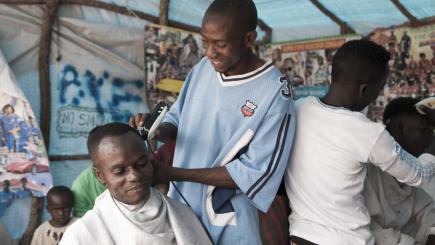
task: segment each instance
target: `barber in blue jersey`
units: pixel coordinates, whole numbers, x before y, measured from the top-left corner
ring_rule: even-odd
[[[201,35],[206,57],[193,67],[185,81],[179,96],[157,131],[157,138],[163,141],[176,135],[176,146],[173,166],[161,163],[156,163],[157,172],[155,178],[156,183],[172,182],[168,195],[181,202],[187,202],[202,222],[215,244],[261,244],[258,216],[258,210],[266,212],[274,198],[281,182],[291,149],[295,127],[295,112],[290,84],[270,62],[265,62],[254,55],[251,49],[256,39],[257,11],[252,0],[215,0],[208,8],[202,22]],[[143,125],[146,114],[138,114],[131,118],[129,124],[134,127]]]

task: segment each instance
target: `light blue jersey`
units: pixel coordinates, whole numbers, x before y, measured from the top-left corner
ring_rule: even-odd
[[[176,102],[171,108],[164,121],[169,122],[178,127],[178,132],[173,166],[187,169],[225,166],[238,188],[222,188],[189,182],[174,182],[210,234],[215,244],[261,244],[257,209],[266,212],[274,198],[283,176],[289,158],[295,127],[295,112],[292,93],[289,83],[270,62],[252,72],[243,75],[227,76],[215,71],[208,59],[204,58],[191,71]],[[172,186],[168,194],[181,202],[184,201]]]

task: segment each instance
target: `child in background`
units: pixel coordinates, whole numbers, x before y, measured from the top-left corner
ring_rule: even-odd
[[[38,227],[35,232],[32,240],[31,245],[58,245],[67,227],[73,223],[76,219],[75,217],[71,217],[71,210],[73,206],[73,194],[69,188],[64,186],[54,186],[47,194],[47,205],[46,207],[51,216],[51,220],[45,222]]]

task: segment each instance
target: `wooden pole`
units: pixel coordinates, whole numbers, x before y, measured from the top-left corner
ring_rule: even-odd
[[[413,26],[417,26],[419,24],[419,20],[407,10],[405,6],[398,0],[391,0],[391,1],[397,8],[409,21],[412,27]]]
[[[356,33],[354,29],[350,27],[347,23],[343,21],[325,7],[317,0],[310,0],[312,3],[314,5],[324,14],[327,16],[338,25],[340,26],[340,33],[343,34]]]
[[[31,210],[30,214],[29,223],[26,230],[21,238],[19,242],[19,245],[30,245],[34,232],[41,222],[41,216],[43,208],[44,202],[44,198],[42,197],[32,197],[31,206]]]
[[[169,0],[160,0],[159,13],[159,24],[167,26],[169,23]]]
[[[270,43],[272,39],[272,28],[265,23],[262,19],[258,19],[257,22],[258,27],[265,32],[265,35],[261,41],[259,41],[259,43],[264,44]]]

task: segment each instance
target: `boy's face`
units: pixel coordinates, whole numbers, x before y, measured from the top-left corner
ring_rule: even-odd
[[[4,113],[7,115],[9,115],[13,113],[13,111],[12,107],[9,106],[5,108]]]
[[[402,129],[401,136],[397,137],[394,134],[393,137],[397,138],[398,143],[408,152],[413,155],[417,157],[422,154],[429,145],[432,139],[433,133],[433,127],[430,123],[428,119],[423,116],[419,115],[404,115],[397,120],[402,120],[403,125]]]
[[[97,177],[100,181],[106,184],[112,196],[119,201],[131,205],[138,204],[144,201],[148,200],[153,174],[153,165],[148,161],[146,149],[142,140],[140,137],[131,132],[129,132],[121,136],[111,137],[105,138],[101,141],[94,159],[94,170]]]
[[[70,218],[70,215],[73,203],[72,204],[72,199],[67,197],[64,195],[52,195],[47,197],[47,209],[50,214],[52,218],[50,222],[50,224],[56,227],[61,227],[65,225],[69,222]]]
[[[203,21],[201,30],[202,44],[207,57],[216,71],[228,75],[238,75],[239,71],[244,60],[243,59],[248,50],[248,48],[245,42],[245,38],[241,33],[237,33],[235,26],[231,21],[219,20],[219,16],[205,16]]]

